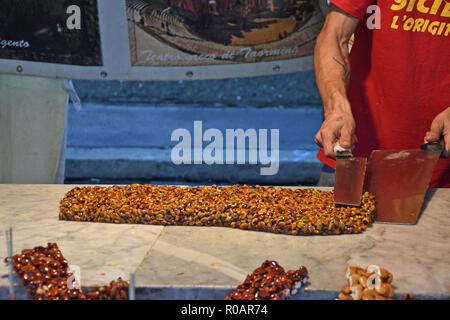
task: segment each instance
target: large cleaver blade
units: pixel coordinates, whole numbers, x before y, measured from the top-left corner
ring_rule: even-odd
[[[430,183],[432,175],[442,152],[442,147],[439,148],[436,143],[424,145],[419,149],[397,150],[377,150],[373,151],[369,159],[367,167],[364,186],[364,190],[369,192],[375,195],[376,203],[376,212],[375,221],[380,222],[406,224],[416,224],[420,213],[424,198],[426,192]]]
[[[361,206],[361,198],[363,189],[365,172],[366,170],[367,158],[353,157],[353,156],[350,150],[342,150],[338,144],[335,144],[336,166],[334,188],[334,200],[335,204],[357,206]]]

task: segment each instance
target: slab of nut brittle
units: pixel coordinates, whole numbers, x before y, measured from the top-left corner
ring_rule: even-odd
[[[373,223],[375,215],[375,197],[368,193],[363,194],[361,207],[335,206],[332,192],[315,189],[300,189],[237,185],[227,187],[215,186],[190,187],[147,185],[126,185],[128,186],[94,187],[77,187],[68,192],[60,203],[60,220],[66,220],[113,223],[128,223],[162,225],[205,226],[219,226],[293,235],[336,234],[360,233]]]
[[[293,295],[295,295],[302,285],[306,283],[308,278],[308,270],[303,266],[296,270],[290,270],[286,272],[276,261],[272,261],[266,260],[262,265],[253,271],[253,273],[248,275],[243,283],[241,284],[227,296],[226,295],[225,300],[284,300]]]
[[[7,257],[4,262],[13,264],[13,268],[19,277],[20,282],[28,288],[28,296],[34,300],[128,300],[128,282],[124,281],[120,278],[116,281],[101,287],[97,290],[85,294],[79,289],[72,285],[74,278],[69,268],[68,262],[63,256],[56,243],[48,243],[47,247],[38,246],[33,249],[25,249],[19,254],[14,255],[10,262]]]

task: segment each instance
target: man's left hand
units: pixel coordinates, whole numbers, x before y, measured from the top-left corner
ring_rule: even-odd
[[[450,156],[450,106],[448,108],[436,116],[433,121],[431,125],[430,131],[427,132],[424,139],[424,143],[437,142],[442,136],[444,140],[444,147],[443,156],[447,158]]]

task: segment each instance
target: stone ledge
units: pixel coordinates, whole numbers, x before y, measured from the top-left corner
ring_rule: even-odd
[[[258,183],[262,184],[311,185],[317,182],[322,164],[316,159],[316,151],[306,150],[280,150],[279,165],[279,172],[275,175],[261,175],[260,169],[270,165],[251,165],[247,164],[241,165],[220,165],[216,164],[210,165],[205,164],[197,165],[175,165],[171,160],[170,149],[124,148],[68,148],[66,155],[66,180],[79,180],[93,178],[115,180],[128,180],[132,179],[145,180],[172,180],[195,181],[219,181],[233,183]]]

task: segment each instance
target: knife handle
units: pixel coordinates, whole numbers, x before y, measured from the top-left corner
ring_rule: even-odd
[[[337,158],[346,158],[353,157],[351,148],[342,148],[337,140],[334,145],[334,152]]]
[[[421,146],[421,150],[423,150],[429,152],[438,152],[442,153],[444,149],[444,139],[441,137],[439,141],[435,142],[432,142],[424,144]]]

